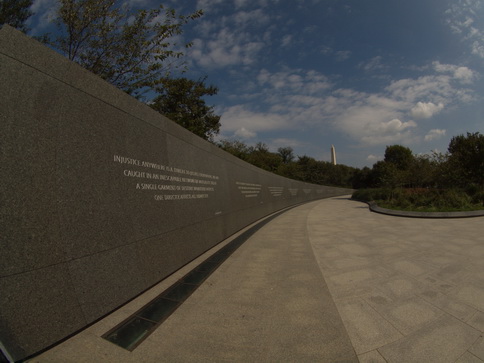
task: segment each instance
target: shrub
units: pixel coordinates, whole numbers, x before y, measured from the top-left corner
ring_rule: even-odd
[[[439,197],[436,202],[436,207],[446,209],[466,209],[471,207],[471,198],[464,192],[459,190],[451,189],[445,191],[439,195]]]
[[[360,189],[354,192],[352,196],[352,199],[361,201],[366,202],[368,202],[380,200],[387,200],[391,199],[392,194],[392,190],[391,189],[379,188],[375,188],[373,189]]]
[[[361,189],[354,192],[351,199],[367,202],[375,201],[379,205],[384,208],[419,211],[443,211],[470,210],[482,208],[484,205],[484,191],[474,191],[472,196],[467,193],[463,190],[455,189],[442,190],[444,189],[409,188],[405,189],[404,188],[386,189],[382,188],[380,189]]]
[[[480,205],[480,206],[484,207],[484,191],[480,191],[472,196],[472,203],[476,205]]]

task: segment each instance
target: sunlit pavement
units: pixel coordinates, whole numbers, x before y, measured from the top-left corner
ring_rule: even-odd
[[[342,198],[332,198],[306,204],[287,211],[263,227],[236,251],[152,334],[131,353],[101,338],[103,334],[149,301],[207,256],[201,257],[135,300],[84,331],[32,360],[36,362],[187,362],[305,361],[310,362],[427,362],[480,362],[484,357],[484,218],[446,219],[418,219],[387,216],[370,212],[365,204]]]
[[[309,214],[307,222],[309,238],[319,265],[359,359],[363,362],[476,362],[484,359],[484,342],[482,335],[484,328],[484,218],[448,219],[431,220],[394,217],[369,212],[365,204],[336,198],[318,203]]]

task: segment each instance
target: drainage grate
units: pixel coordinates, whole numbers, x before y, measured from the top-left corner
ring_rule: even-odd
[[[204,282],[233,252],[258,230],[270,221],[284,212],[294,207],[290,207],[267,218],[248,229],[195,268],[174,284],[131,316],[103,335],[103,338],[125,349],[132,351],[145,339],[165,320]]]

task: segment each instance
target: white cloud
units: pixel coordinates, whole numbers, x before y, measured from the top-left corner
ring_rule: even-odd
[[[431,129],[425,136],[425,141],[430,141],[441,138],[441,137],[445,136],[446,132],[446,130],[444,129]]]
[[[344,112],[336,118],[336,122],[335,127],[365,145],[374,145],[394,143],[411,143],[415,139],[411,129],[418,125],[413,121],[402,121],[397,118],[390,118],[401,113],[397,110],[386,108],[375,107],[368,104],[362,104],[364,105],[352,107],[348,112]]]
[[[417,124],[417,120],[430,118],[445,110],[472,99],[473,95],[472,91],[464,87],[458,79],[465,79],[467,71],[455,66],[436,63],[426,69],[430,74],[418,78],[396,79],[378,93],[360,92],[353,89],[335,88],[335,84],[323,74],[315,71],[285,68],[277,73],[262,68],[254,79],[254,91],[236,96],[248,102],[257,102],[257,112],[248,104],[237,105],[226,109],[222,115],[222,128],[225,132],[258,133],[270,131],[307,129],[326,134],[330,128],[354,140],[361,145],[386,145],[394,143],[412,144],[425,138]],[[427,138],[436,138],[439,134],[434,130]]]
[[[477,77],[477,73],[467,67],[447,64],[442,64],[439,61],[433,62],[434,69],[438,72],[443,73],[450,73],[454,79],[464,84],[469,84],[473,82]]]
[[[459,67],[455,70],[454,75],[454,77],[459,80],[463,83],[468,84],[473,82],[473,81],[476,77],[475,73],[473,71],[466,67]]]
[[[381,160],[384,158],[381,156],[379,156],[371,154],[369,155],[368,155],[366,159],[369,161],[376,161]]]
[[[31,4],[30,10],[36,15],[29,18],[27,21],[28,26],[32,28],[31,34],[36,35],[45,31],[46,28],[50,25],[57,15],[57,11],[59,4],[57,0],[36,0]],[[36,23],[32,24],[35,19]]]
[[[411,121],[405,122],[403,122],[398,119],[393,119],[387,122],[381,122],[375,129],[375,131],[379,131],[384,134],[393,134],[398,133],[404,131],[409,128],[415,127],[417,126],[415,122]]]
[[[235,136],[244,139],[248,139],[253,138],[258,135],[256,133],[248,130],[244,127],[237,129],[234,133]]]
[[[474,41],[472,45],[472,54],[478,55],[480,58],[484,58],[484,44],[479,42],[480,41]]]
[[[444,104],[440,103],[437,105],[431,102],[426,103],[420,102],[418,102],[415,107],[412,108],[410,112],[413,117],[419,119],[425,119],[429,118],[438,113],[444,108]]]
[[[390,98],[401,100],[413,104],[421,100],[425,100],[437,104],[441,103],[446,104],[454,102],[467,102],[472,100],[472,91],[468,89],[456,86],[454,80],[457,80],[456,76],[454,75],[458,68],[455,69],[452,76],[442,74],[422,76],[416,79],[403,79],[392,82],[385,90],[390,93]],[[458,81],[461,84],[465,82]]]
[[[222,131],[224,134],[231,133],[238,136],[243,136],[250,137],[250,135],[254,135],[258,132],[263,131],[289,129],[293,125],[289,117],[275,113],[265,112],[256,112],[249,110],[247,106],[241,105],[235,105],[227,108],[223,110],[221,115],[222,125]]]

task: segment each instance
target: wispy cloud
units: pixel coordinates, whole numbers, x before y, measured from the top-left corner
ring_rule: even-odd
[[[236,29],[245,29],[255,25],[260,26],[268,23],[271,17],[262,9],[256,9],[249,11],[239,11],[230,16],[229,16],[222,20],[225,24],[230,23],[235,26]]]
[[[384,70],[387,67],[382,64],[382,57],[380,56],[376,56],[365,62],[362,62],[357,66],[367,72],[372,72]]]
[[[337,51],[335,54],[337,62],[338,61],[344,61],[350,58],[350,57],[352,53],[351,51]]]
[[[281,91],[282,92],[288,92],[292,94],[304,94],[308,95],[320,92],[331,88],[332,84],[326,76],[314,71],[297,70],[299,69],[282,71],[280,72],[272,73],[265,69],[263,69],[258,74],[257,79],[259,86]]]
[[[212,12],[217,10],[219,5],[224,3],[227,0],[197,0],[197,9],[204,9],[204,11],[210,11]]]
[[[484,32],[482,20],[484,5],[483,0],[459,0],[454,2],[446,12],[447,18],[447,23],[453,32],[462,36],[462,40],[468,43],[472,53],[480,58],[484,58]]]
[[[237,65],[249,65],[255,62],[259,53],[264,47],[263,41],[255,41],[250,38],[247,33],[236,33],[228,28],[223,28],[211,39],[207,40],[197,39],[193,42],[193,46],[189,53],[192,59],[202,66],[210,68],[223,67]]]
[[[271,20],[270,15],[262,8],[251,10],[239,10],[221,17],[216,21],[203,21],[195,27],[199,33],[199,37],[194,40],[193,45],[189,53],[191,58],[201,66],[209,68],[218,68],[239,65],[249,65],[254,63],[258,60],[261,51],[270,37],[266,26]],[[240,0],[237,7],[241,7],[246,3]],[[288,44],[291,40],[289,37],[282,41]],[[259,32],[255,30],[264,29]]]
[[[288,34],[284,36],[283,37],[281,41],[281,45],[282,47],[286,47],[293,43],[293,36],[289,34]]]
[[[320,53],[324,55],[333,57],[336,61],[341,62],[346,60],[350,58],[352,54],[352,52],[348,50],[336,50],[328,46],[322,46]],[[315,31],[317,30],[316,28]]]

